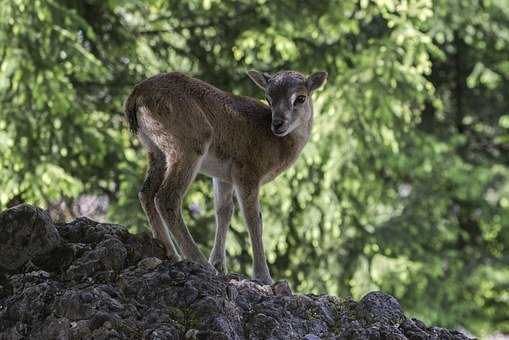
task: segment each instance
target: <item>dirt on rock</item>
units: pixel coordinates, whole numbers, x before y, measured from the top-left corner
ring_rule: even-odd
[[[120,225],[99,223],[83,217],[64,225],[55,225],[44,210],[28,205],[21,205],[0,213],[0,340],[33,339],[347,339],[468,339],[459,332],[436,327],[428,327],[418,320],[406,318],[396,298],[381,292],[371,292],[358,302],[326,295],[307,295],[293,294],[282,285],[263,286],[237,275],[219,275],[206,267],[185,261],[171,263],[165,259],[162,246],[146,234],[133,235]]]

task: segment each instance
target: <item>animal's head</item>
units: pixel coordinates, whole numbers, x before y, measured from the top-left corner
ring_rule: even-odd
[[[307,78],[299,72],[291,71],[281,71],[275,74],[262,73],[255,70],[249,70],[248,75],[254,83],[264,90],[266,98],[271,108],[272,114],[272,122],[271,127],[272,131],[276,136],[283,137],[290,133],[303,123],[308,122],[312,117],[313,112],[311,95],[313,91],[321,87],[326,81],[327,77],[327,73],[323,71],[314,73]]]

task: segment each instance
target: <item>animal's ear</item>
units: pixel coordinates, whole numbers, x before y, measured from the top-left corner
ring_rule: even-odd
[[[266,87],[268,82],[271,77],[270,74],[266,73],[262,73],[255,70],[249,70],[248,69],[247,74],[249,77],[256,85],[265,90]]]
[[[315,90],[321,87],[326,82],[328,74],[324,71],[322,71],[314,73],[307,78],[306,82],[306,86],[310,92]]]

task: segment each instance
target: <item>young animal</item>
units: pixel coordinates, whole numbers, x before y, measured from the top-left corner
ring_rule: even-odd
[[[125,103],[125,112],[131,129],[141,140],[148,150],[149,166],[139,197],[155,236],[162,241],[169,257],[175,259],[180,258],[169,234],[173,235],[183,257],[199,263],[207,262],[185,225],[182,215],[182,200],[198,171],[213,178],[214,200],[216,225],[215,241],[209,261],[217,270],[226,272],[225,246],[226,236],[234,208],[233,199],[234,190],[247,225],[252,245],[254,278],[266,284],[272,283],[264,252],[262,237],[262,217],[260,211],[259,194],[261,185],[270,181],[294,163],[309,138],[313,119],[312,92],[324,84],[327,77],[327,72],[317,72],[308,77],[294,71],[282,71],[274,74],[262,73],[253,70],[247,73],[254,83],[264,90],[268,105],[253,98],[234,95],[223,91],[203,81],[175,72],[157,75],[136,85]]]

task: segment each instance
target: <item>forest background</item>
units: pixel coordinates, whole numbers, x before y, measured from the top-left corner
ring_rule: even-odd
[[[235,93],[264,98],[261,92],[246,78],[245,71],[252,68],[268,72],[293,68],[308,73],[324,69],[330,74],[327,86],[315,95],[316,118],[312,138],[295,166],[263,190],[265,242],[273,277],[288,280],[297,292],[329,293],[357,298],[371,290],[382,290],[398,298],[407,312],[431,323],[449,327],[462,327],[477,335],[509,331],[509,0],[322,0],[318,1],[114,0],[0,0],[0,210],[24,201],[50,209],[56,219],[65,220],[83,214],[126,225],[135,233],[148,227],[137,197],[147,163],[145,152],[125,127],[121,105],[134,84],[157,73],[180,70]],[[214,226],[210,179],[200,176],[186,199],[185,216],[195,238],[207,253],[212,245]],[[230,270],[246,273],[250,271],[250,248],[244,223],[236,213],[227,247]]]

